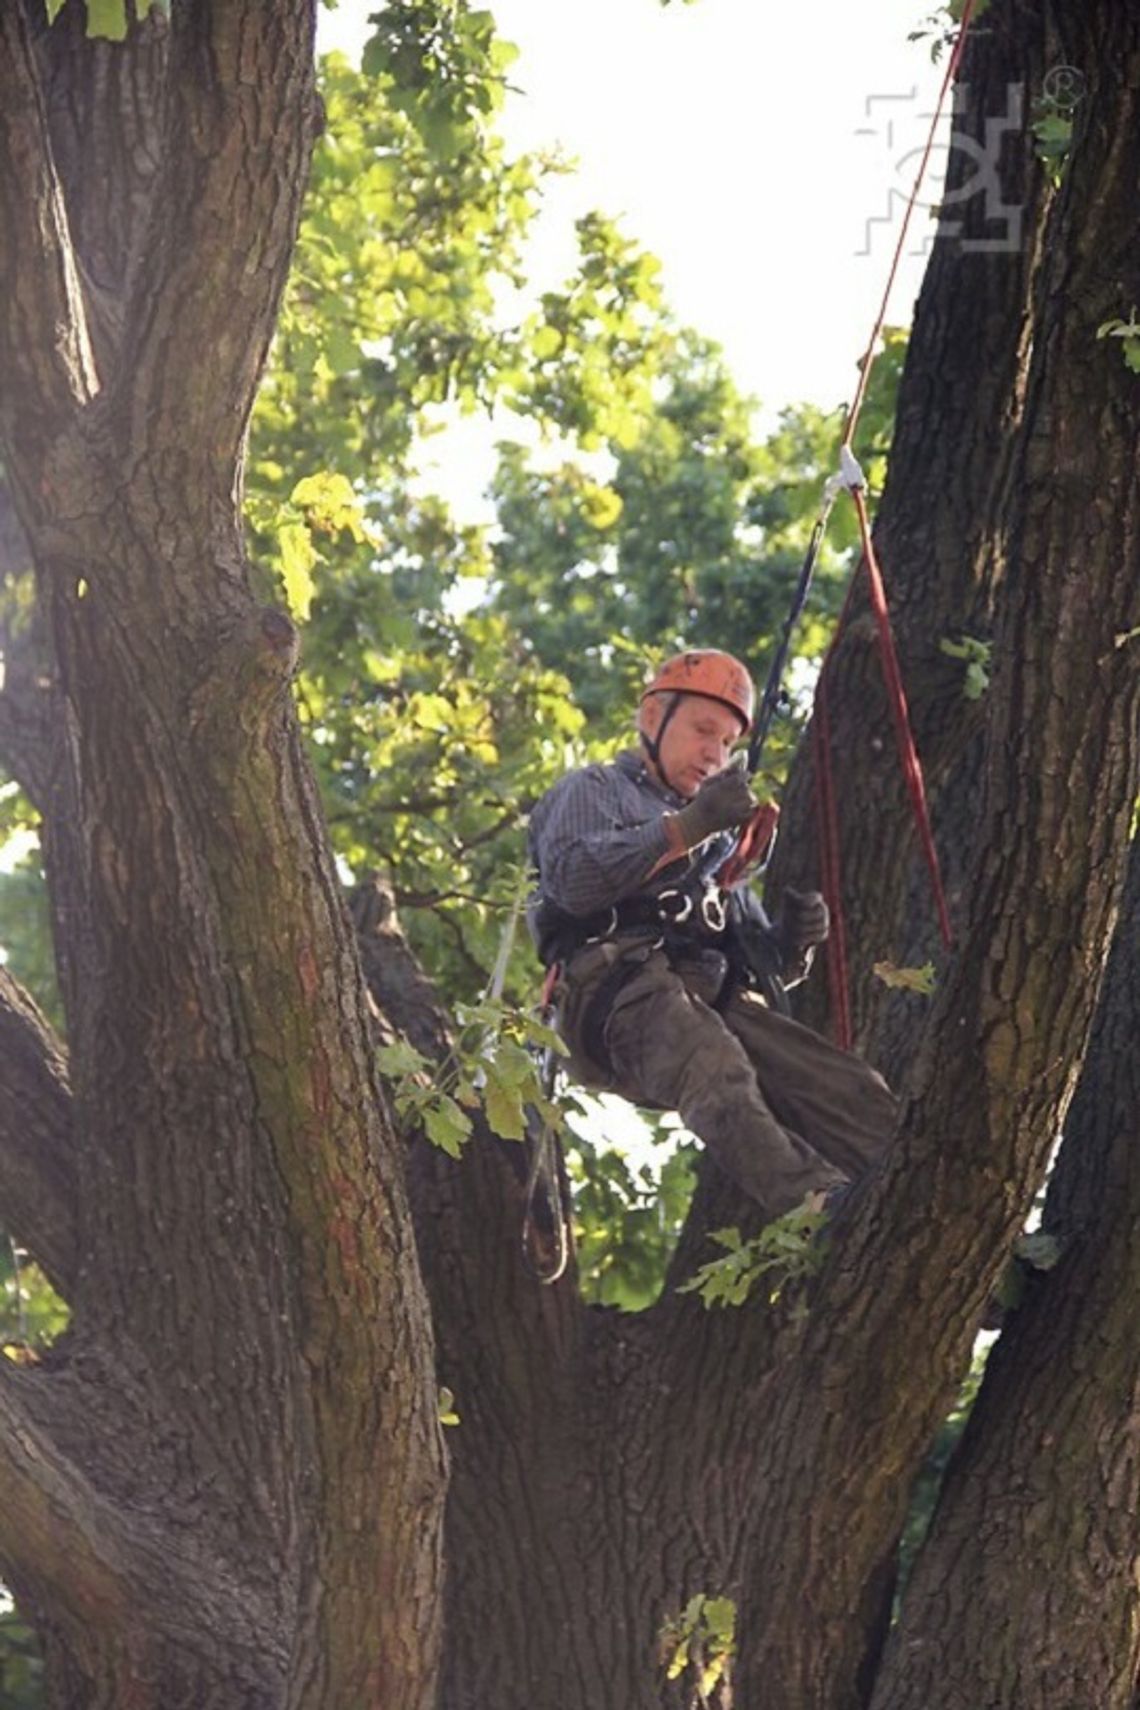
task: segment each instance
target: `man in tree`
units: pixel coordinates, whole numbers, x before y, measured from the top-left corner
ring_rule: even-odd
[[[540,881],[531,924],[543,961],[561,966],[561,1025],[575,1074],[584,1084],[615,1091],[639,1104],[676,1109],[728,1174],[773,1217],[783,1214],[812,1194],[838,1189],[878,1158],[893,1127],[896,1103],[883,1079],[863,1062],[770,1007],[749,983],[745,938],[766,949],[786,986],[802,981],[828,929],[827,907],[819,893],[787,890],[774,925],[746,887],[726,895],[717,881],[735,832],[758,808],[745,773],[732,763],[732,749],[752,724],[754,691],[747,668],[727,653],[705,648],[668,659],[641,698],[637,723],[640,749],[569,774],[540,801],[531,820],[531,850]]]

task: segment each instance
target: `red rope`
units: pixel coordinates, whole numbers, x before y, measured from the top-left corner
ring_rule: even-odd
[[[949,949],[952,939],[948,910],[927,806],[923,774],[911,728],[907,701],[894,642],[884,585],[873,542],[865,497],[860,489],[851,489],[858,516],[864,557],[867,568],[872,607],[876,621],[884,677],[895,723],[897,749],[933,888],[943,944]]]
[[[850,486],[862,537],[863,558],[852,573],[844,608],[818,680],[812,721],[818,807],[822,888],[831,914],[828,965],[833,1030],[838,1045],[849,1050],[853,1044],[845,922],[842,898],[839,822],[832,765],[827,671],[842,632],[861,563],[866,563],[885,681],[895,723],[897,748],[926,862],[931,875],[942,940],[947,949],[951,943],[949,916],[927,806],[923,776],[910,725],[908,708],[892,633],[884,585],[874,548],[865,498],[861,488]],[[863,408],[913,215],[925,180],[946,101],[961,64],[969,28],[979,0],[966,0],[956,41],[948,63],[936,108],[905,212],[881,304],[860,369],[860,378],[846,418],[843,448],[850,451]]]

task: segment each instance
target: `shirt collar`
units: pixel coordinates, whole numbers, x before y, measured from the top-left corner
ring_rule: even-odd
[[[637,749],[630,749],[619,753],[614,762],[616,768],[637,784],[647,788],[654,794],[671,803],[683,803],[684,799],[660,781],[650,769],[641,751]]]

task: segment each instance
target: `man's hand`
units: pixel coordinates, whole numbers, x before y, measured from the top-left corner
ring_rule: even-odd
[[[775,926],[780,947],[785,957],[794,958],[826,941],[830,926],[829,910],[822,894],[817,891],[800,892],[788,886],[784,892]]]
[[[758,805],[745,773],[736,766],[731,767],[706,779],[688,805],[673,817],[683,837],[685,849],[695,848],[715,833],[739,826],[752,816]]]

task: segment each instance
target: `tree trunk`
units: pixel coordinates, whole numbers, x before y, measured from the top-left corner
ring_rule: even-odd
[[[731,1595],[738,1589],[742,1543],[758,1493],[757,1419],[782,1346],[763,1301],[711,1315],[693,1296],[678,1296],[674,1286],[706,1258],[702,1230],[732,1223],[755,1228],[735,1189],[706,1164],[692,1223],[660,1303],[637,1316],[582,1305],[572,1269],[557,1285],[544,1289],[526,1272],[521,1257],[523,1186],[509,1146],[482,1132],[458,1165],[421,1141],[411,1151],[411,1186],[419,1241],[438,1331],[440,1380],[454,1392],[460,1423],[452,1433],[452,1472],[446,1524],[447,1597],[440,1705],[452,1710],[678,1710],[692,1702],[693,1671],[668,1683],[659,1639],[694,1594]],[[366,972],[376,1004],[425,1053],[441,1058],[447,1050],[446,1020],[399,934],[392,905],[369,888],[355,899]]]
[[[68,871],[67,910],[56,910],[69,1038],[75,1197],[70,1336],[41,1370],[0,1372],[4,1569],[45,1635],[51,1703],[183,1706],[429,1706],[434,1694],[443,1463],[430,1336],[397,1148],[372,1066],[364,985],[288,692],[298,641],[289,618],[257,596],[245,561],[237,502],[244,433],[293,244],[315,121],[312,4],[198,0],[135,29],[125,49],[73,42],[72,76],[98,97],[116,50],[132,57],[134,104],[165,117],[158,167],[144,150],[123,193],[140,204],[119,234],[131,253],[117,280],[82,250],[86,221],[70,129],[53,145],[51,63],[18,4],[0,17],[0,298],[0,414],[13,495],[34,560],[67,733],[65,786],[42,805]],[[93,337],[86,274],[119,293]]]
[[[930,1537],[919,1559],[874,1703],[877,1710],[946,1709],[965,1703],[1021,1710],[1054,1710],[1060,1705],[1095,1704],[1098,1710],[1133,1710],[1140,1653],[1137,1565],[1140,1558],[1140,1360],[1134,1327],[1140,1267],[1135,1231],[1140,1213],[1140,1072],[1135,1045],[1140,1019],[1140,853],[1134,844],[1124,904],[1081,1085],[1070,1111],[1061,1159],[1050,1186],[1042,1225],[1061,1247],[1055,1270],[1029,1278],[1026,1297],[990,1357],[982,1390],[947,1478]]]
[[[780,1410],[770,1416],[772,1486],[782,1497],[754,1539],[759,1561],[745,1615],[750,1642],[743,1673],[743,1691],[773,1707],[854,1703],[861,1590],[901,1519],[914,1463],[961,1374],[984,1293],[1029,1208],[1074,1083],[1112,923],[1137,778],[1137,676],[1118,639],[1137,623],[1137,441],[1140,394],[1124,365],[1097,346],[1097,328],[1138,291],[1130,214],[1136,176],[1137,20],[1110,6],[1053,6],[1046,13],[1070,63],[1090,67],[1089,90],[1064,191],[1052,210],[1034,290],[1034,339],[1021,422],[986,517],[995,557],[1005,566],[997,615],[978,838],[960,949],[933,1009],[912,1068],[902,1129],[881,1179],[869,1186],[862,1211],[844,1231]],[[823,1492],[815,1533],[792,1524],[793,1490],[806,1479]]]
[[[955,869],[960,943],[912,1058],[903,1122],[889,1161],[840,1216],[808,1291],[712,1313],[675,1287],[709,1256],[708,1231],[755,1222],[708,1160],[662,1300],[636,1319],[582,1305],[573,1273],[543,1291],[521,1267],[518,1157],[484,1132],[458,1165],[421,1143],[398,1145],[373,1073],[366,996],[288,696],[297,637],[251,581],[236,515],[242,439],[290,248],[313,125],[310,5],[301,0],[176,0],[172,25],[131,26],[139,148],[95,152],[121,162],[126,203],[107,249],[99,195],[86,202],[76,112],[100,112],[111,49],[30,34],[23,5],[0,8],[0,424],[13,494],[36,566],[65,731],[44,789],[71,1056],[69,1090],[51,1039],[13,995],[0,1030],[30,1056],[23,1083],[50,1137],[21,1172],[10,1082],[0,1094],[0,1184],[73,1305],[71,1334],[40,1368],[0,1370],[0,1559],[46,1639],[52,1704],[429,1709],[436,1701],[443,1465],[433,1371],[456,1395],[439,1706],[451,1710],[684,1710],[700,1699],[694,1666],[667,1680],[661,1633],[699,1593],[740,1603],[735,1702],[751,1710],[851,1710],[869,1700],[881,1641],[888,1561],[915,1470],[966,1362],[979,1313],[1041,1178],[1076,1075],[1113,917],[1137,776],[1136,555],[1139,392],[1096,327],[1140,298],[1132,240],[1140,24],[1106,0],[993,0],[970,61],[979,114],[1005,112],[1010,77],[1041,74],[1056,50],[1090,77],[1075,151],[1060,198],[1047,191],[1023,127],[1003,169],[1027,210],[1024,250],[984,261],[940,244],[914,336],[882,535],[936,798],[976,803]],[[906,1674],[942,1595],[958,1653],[977,1642],[977,1703],[1008,1689],[1007,1661],[969,1625],[975,1579],[952,1559],[973,1500],[998,1517],[1030,1474],[1055,1585],[1047,1608],[1020,1582],[1026,1633],[1054,1683],[1068,1679],[1034,1622],[1063,1607],[1098,1669],[1106,1634],[1129,1632],[1130,1372],[1115,1308],[1092,1285],[1071,1295],[1070,1370],[1110,1318],[1116,1340],[1079,1390],[1100,1456],[1072,1442],[1069,1409],[1026,1450],[1009,1414],[1039,1374],[1036,1300],[1011,1335],[922,1565],[877,1701],[937,1686]],[[868,653],[859,620],[834,666],[839,768],[860,808],[854,943],[861,958],[908,943],[905,816],[884,747],[885,707],[856,724]],[[367,977],[380,1016],[437,1058],[448,1050],[445,1016],[376,897],[357,899]],[[994,684],[974,715],[936,641],[971,624],[994,632]],[[1090,1494],[1108,1491],[1093,1559],[1113,1580],[1105,1611],[1062,1546]],[[980,1604],[1005,1615],[996,1550],[981,1524]],[[1098,1235],[1126,1275],[1131,1212],[1120,1197]],[[1078,1225],[1093,1192],[1061,1177],[1055,1216]],[[437,1347],[411,1243],[405,1165]],[[87,101],[58,100],[63,55]],[[859,999],[863,1037],[880,1027],[873,1003]]]

